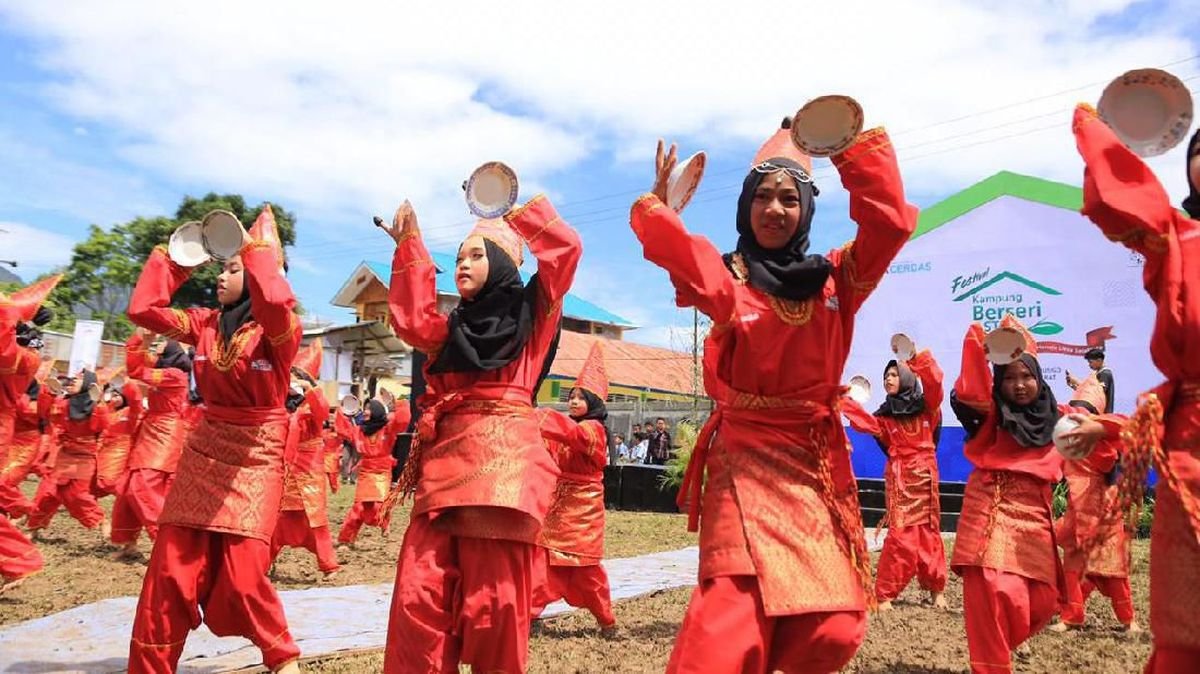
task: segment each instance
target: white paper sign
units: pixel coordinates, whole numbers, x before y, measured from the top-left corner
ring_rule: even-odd
[[[68,376],[73,376],[83,369],[95,370],[100,356],[101,342],[104,325],[103,321],[83,320],[77,320],[73,338],[69,363]]]

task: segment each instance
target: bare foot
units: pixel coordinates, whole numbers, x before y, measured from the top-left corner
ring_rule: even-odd
[[[111,522],[106,518],[100,523],[99,528],[103,541],[107,542],[111,540],[112,528]]]
[[[1015,658],[1023,662],[1029,662],[1033,656],[1033,651],[1028,641],[1027,641],[1020,644],[1013,652]]]
[[[293,660],[272,671],[278,674],[299,674],[301,671],[298,660]]]
[[[887,601],[882,601],[878,603],[877,610],[879,612],[885,612],[893,610],[893,603],[889,600]]]
[[[601,626],[600,633],[602,638],[606,640],[614,640],[618,639],[620,634],[618,626],[615,623],[607,626]]]
[[[36,542],[43,540],[41,528],[29,530],[29,537],[31,541]]]
[[[13,590],[17,588],[28,580],[29,576],[26,576],[9,581],[0,582],[0,595],[2,595],[9,591]]]
[[[1128,634],[1138,634],[1143,632],[1143,630],[1138,624],[1135,620],[1126,625],[1122,631]]]
[[[935,608],[944,610],[949,608],[943,592],[935,592],[930,594],[932,603]]]
[[[129,561],[138,559],[140,556],[136,542],[132,543],[126,544],[116,552],[111,555],[111,559],[115,561]]]
[[[341,569],[337,568],[323,573],[323,580],[328,581],[332,579],[340,573]]]
[[[1065,633],[1069,628],[1067,624],[1062,622],[1056,622],[1049,625],[1045,628],[1047,632],[1058,633]]]

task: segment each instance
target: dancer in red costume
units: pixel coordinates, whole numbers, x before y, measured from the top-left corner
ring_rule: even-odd
[[[377,526],[386,534],[390,523],[388,515],[382,506],[388,495],[392,481],[392,470],[395,464],[392,452],[396,436],[406,430],[411,418],[407,405],[402,405],[390,414],[381,401],[373,399],[368,401],[362,426],[355,426],[345,414],[337,414],[335,425],[340,437],[355,444],[359,459],[354,504],[348,513],[338,536],[339,545],[353,546],[363,525]]]
[[[940,530],[939,480],[936,453],[937,436],[940,432],[943,394],[943,372],[930,352],[925,349],[906,362],[890,361],[885,368],[884,387],[887,398],[872,416],[851,400],[844,400],[846,418],[856,430],[874,436],[888,458],[885,470],[886,520],[887,534],[876,571],[875,594],[881,611],[891,609],[891,603],[915,576],[922,588],[929,592],[931,604],[941,609],[947,606],[943,596],[947,575],[945,552]]]
[[[116,373],[111,371],[97,372],[98,383],[105,390],[101,403],[110,409],[113,419],[100,438],[97,456],[97,467],[94,491],[97,498],[116,494],[119,484],[125,473],[132,445],[142,418],[143,410],[141,389],[134,381],[128,380],[118,387],[114,387],[111,383]]]
[[[607,397],[608,381],[601,344],[597,342],[592,348],[569,396],[569,417],[548,408],[538,409],[542,435],[554,454],[561,472],[553,501],[546,516],[538,542],[544,553],[538,557],[539,565],[537,577],[542,584],[534,590],[533,615],[539,615],[548,603],[563,599],[573,606],[587,608],[596,619],[605,638],[614,638],[617,631],[608,578],[601,562],[604,551],[605,513],[603,477],[608,455],[607,410],[604,401]]]
[[[1172,206],[1165,190],[1145,162],[1124,146],[1090,106],[1079,105],[1074,112],[1073,126],[1077,147],[1085,163],[1083,212],[1109,238],[1144,256],[1144,287],[1157,307],[1149,354],[1167,381],[1143,397],[1141,407],[1122,434],[1127,455],[1123,460],[1122,505],[1140,509],[1145,476],[1151,460],[1158,473],[1154,519],[1151,535],[1150,626],[1155,647],[1144,671],[1148,674],[1170,674],[1200,671],[1200,633],[1196,619],[1200,598],[1200,445],[1195,441],[1200,429],[1200,224],[1200,130],[1190,140],[1186,154],[1189,195],[1183,202],[1184,216]],[[1105,427],[1098,422],[1088,444],[1104,433]],[[1119,433],[1111,424],[1106,425],[1111,434]]]
[[[759,150],[743,183],[737,209],[738,249],[724,258],[706,238],[690,235],[677,214],[666,205],[667,182],[675,163],[675,147],[664,157],[660,142],[654,193],[639,198],[631,210],[631,224],[647,259],[668,271],[679,306],[695,306],[714,321],[704,349],[705,390],[717,405],[697,440],[679,498],[689,510],[689,529],[701,528],[699,578],[667,668],[669,672],[837,671],[851,659],[865,636],[867,603],[874,603],[869,562],[845,432],[838,412],[842,372],[852,341],[855,316],[915,227],[918,210],[906,202],[893,147],[883,128],[861,133],[845,151],[831,158],[850,197],[850,216],[860,225],[854,241],[826,256],[807,254],[817,188],[812,182],[811,161],[791,143],[789,119]]]
[[[1061,612],[1061,621],[1051,627],[1056,631],[1084,627],[1086,603],[1090,594],[1096,590],[1110,599],[1115,617],[1129,631],[1141,631],[1136,624],[1129,580],[1130,562],[1130,537],[1117,507],[1118,494],[1114,478],[1123,450],[1118,437],[1103,440],[1087,457],[1066,461],[1064,470],[1069,491],[1067,511],[1055,524],[1056,539],[1062,549],[1067,601]],[[1078,414],[1093,416],[1102,414],[1107,400],[1105,388],[1094,374],[1075,387],[1069,406]],[[1104,415],[1113,424],[1123,423],[1125,416]]]
[[[292,416],[289,444],[295,443],[294,456],[287,465],[281,511],[272,540],[272,560],[276,559],[282,547],[301,547],[316,555],[319,569],[328,579],[340,570],[330,535],[327,508],[327,480],[324,463],[324,427],[330,415],[327,401],[318,385],[322,356],[322,341],[317,339],[299,353],[292,367],[293,387],[286,404]]]
[[[1051,499],[1051,486],[1062,478],[1063,460],[1052,444],[1052,432],[1062,411],[1043,378],[1032,336],[1010,315],[1000,325],[1026,334],[1027,351],[1017,360],[1006,365],[990,365],[985,352],[983,327],[972,323],[964,340],[961,371],[950,401],[969,438],[963,451],[975,468],[968,478],[950,567],[963,579],[964,609],[971,670],[976,674],[1011,673],[1012,652],[1051,621],[1064,597],[1062,569],[1054,539]]]
[[[191,270],[176,265],[161,246],[152,251],[132,295],[129,313],[134,324],[196,347],[194,362],[197,385],[204,393],[205,407],[194,431],[189,434],[159,520],[159,529],[136,610],[130,648],[130,672],[174,672],[189,632],[203,621],[216,636],[245,636],[261,650],[265,666],[273,671],[298,672],[299,649],[290,634],[279,597],[269,579],[270,547],[282,496],[288,417],[284,404],[301,335],[294,296],[282,270],[283,256],[272,211],[267,206],[256,220],[239,254],[226,260],[216,288],[221,310],[198,308],[183,310],[170,308],[171,295],[188,279]]]
[[[123,547],[115,556],[121,560],[137,557],[137,541],[143,528],[153,542],[157,534],[157,525],[189,431],[185,417],[188,401],[189,376],[193,366],[192,359],[176,340],[168,340],[152,354],[145,330],[139,329],[126,342],[127,371],[130,377],[144,382],[148,389],[148,405],[138,435],[132,448],[113,508],[112,543]]]
[[[111,525],[98,503],[94,491],[100,438],[114,421],[114,413],[107,406],[100,404],[95,392],[98,388],[96,373],[82,369],[72,380],[64,398],[39,397],[39,410],[55,426],[60,444],[52,473],[44,477],[26,525],[35,541],[41,531],[48,526],[61,506],[85,528],[98,530],[105,540],[109,538]]]
[[[40,335],[35,326],[47,324],[53,318],[50,310],[42,305],[61,277],[55,276],[33,284],[10,295],[0,293],[0,446],[14,452],[13,442],[20,408],[29,405],[28,396],[39,368]],[[12,523],[5,514],[0,514],[0,593],[11,590],[42,569],[44,561],[39,551]],[[0,488],[15,490],[28,468],[26,462],[18,458],[15,463],[11,452],[0,473]],[[38,395],[37,389],[32,389],[34,397]]]
[[[448,316],[437,313],[436,269],[420,235],[415,214],[405,201],[387,230],[396,243],[389,297],[392,324],[399,337],[430,356],[423,372],[433,394],[426,394],[414,444],[401,476],[398,494],[416,493],[411,518],[402,544],[391,609],[384,672],[453,672],[460,661],[482,672],[524,672],[527,662],[536,543],[555,490],[558,469],[544,445],[531,402],[548,370],[556,346],[563,301],[581,256],[580,239],[542,195],[497,220],[481,220],[459,247],[454,275],[462,301]],[[525,242],[537,260],[537,273],[526,285],[518,274]]]

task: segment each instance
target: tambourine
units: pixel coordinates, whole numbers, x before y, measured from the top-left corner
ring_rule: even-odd
[[[357,414],[361,411],[361,403],[354,395],[347,395],[342,398],[340,408],[341,408],[341,412],[347,416],[353,416]]]
[[[184,267],[194,267],[205,263],[212,259],[224,261],[238,254],[243,246],[245,230],[242,224],[231,211],[217,209],[206,214],[201,222],[191,221],[179,226],[172,234],[168,243],[168,253],[172,260]]]
[[[916,346],[912,339],[902,333],[898,333],[892,336],[890,343],[892,351],[899,362],[906,362],[914,357],[916,352]]]
[[[798,110],[792,121],[791,132],[792,141],[800,150],[813,157],[826,157],[839,154],[850,146],[862,131],[863,123],[863,111],[861,105],[852,97],[841,95],[826,95],[811,100]]]
[[[51,376],[47,377],[43,385],[53,396],[61,396],[64,392],[64,388],[58,377],[52,374]]]
[[[1097,113],[1127,147],[1140,157],[1151,157],[1163,154],[1184,140],[1193,120],[1193,102],[1189,90],[1179,78],[1163,70],[1150,68],[1131,70],[1114,79],[1105,89],[1097,105]]]
[[[1025,337],[1020,331],[1006,327],[1000,327],[990,332],[985,336],[983,346],[988,359],[992,363],[998,365],[1006,365],[1019,359],[1029,348]]]
[[[483,164],[475,170],[464,184],[467,205],[470,211],[479,218],[490,219],[501,217],[510,211],[517,201],[519,189],[519,184],[515,172],[503,162],[494,161]]]
[[[381,388],[379,391],[379,398],[385,407],[390,412],[394,407],[395,401],[395,397],[391,392],[386,389]]]
[[[847,395],[853,400],[861,405],[869,401],[871,394],[871,385],[869,380],[863,375],[855,375],[850,378],[848,385],[849,390]]]
[[[104,389],[98,384],[94,383],[89,386],[87,392],[90,399],[94,402],[100,402],[104,396]]]
[[[675,166],[668,178],[667,189],[667,205],[677,213],[681,213],[691,200],[695,193],[702,179],[706,164],[706,154],[701,150]]]

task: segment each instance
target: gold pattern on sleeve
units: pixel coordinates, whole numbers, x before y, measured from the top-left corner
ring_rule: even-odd
[[[285,332],[277,336],[271,337],[270,336],[269,341],[272,346],[278,346],[289,340],[296,331],[299,326],[299,322],[295,313],[291,313],[289,316],[289,327]]]
[[[836,168],[840,168],[868,155],[891,146],[891,141],[883,127],[876,127],[860,134],[851,146],[843,152],[830,158]]]
[[[547,222],[533,234],[525,240],[530,243],[533,241],[549,228],[555,224],[563,222],[561,217],[556,217]]]
[[[851,241],[842,247],[841,266],[843,278],[850,286],[855,291],[863,294],[871,292],[878,286],[879,280],[860,280],[858,277],[857,264],[854,253],[855,251],[855,242]]]
[[[547,199],[546,195],[539,193],[523,205],[512,210],[503,216],[504,220],[509,223],[523,215],[525,211],[529,209],[539,202]]]
[[[176,308],[170,309],[175,320],[175,326],[163,334],[170,340],[177,340],[191,334],[190,318],[186,311]]]

